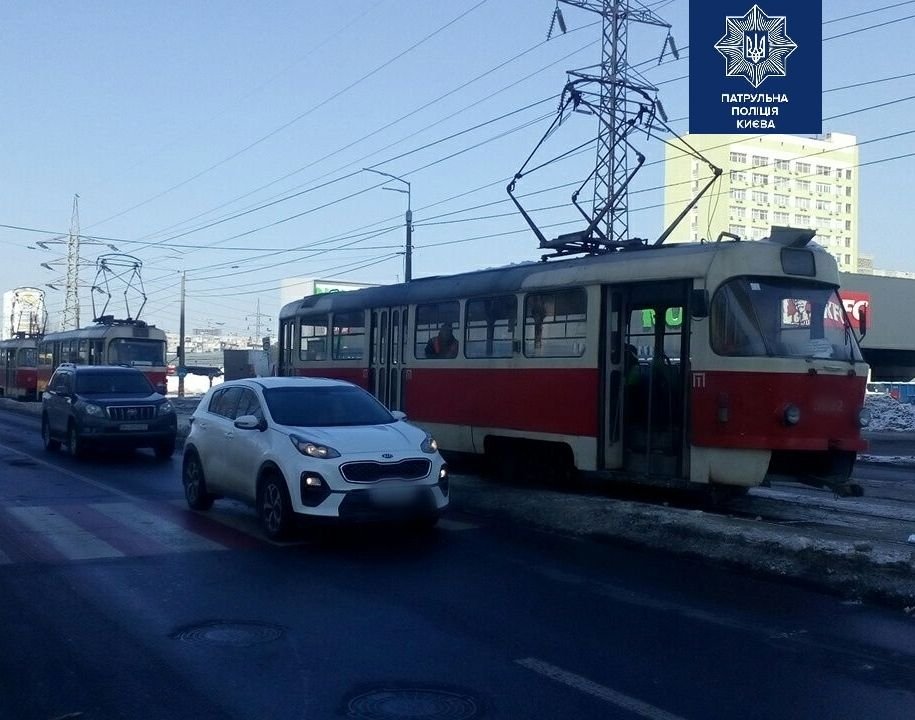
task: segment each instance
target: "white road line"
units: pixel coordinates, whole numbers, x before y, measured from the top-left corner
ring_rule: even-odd
[[[441,529],[449,531],[461,531],[474,529],[478,529],[479,525],[474,524],[461,521],[454,520],[447,518],[441,518],[439,521],[437,526]]]
[[[31,530],[36,532],[66,558],[72,560],[80,560],[113,557],[123,557],[123,553],[55,511],[51,507],[11,507],[6,510]]]
[[[132,503],[94,503],[89,506],[104,514],[138,534],[148,537],[174,552],[226,550],[226,546],[204,537],[182,527],[176,523],[146,511]]]
[[[133,500],[137,497],[115,486],[95,480],[89,477],[73,471],[52,462],[44,460],[37,456],[22,451],[16,448],[0,444],[0,449],[5,450],[30,459],[39,465],[47,468],[66,476],[71,477],[94,487],[120,496]]]
[[[518,664],[532,671],[584,693],[602,700],[639,716],[653,720],[684,720],[679,716],[675,715],[642,701],[606,687],[581,676],[535,658],[525,658],[514,661]]]

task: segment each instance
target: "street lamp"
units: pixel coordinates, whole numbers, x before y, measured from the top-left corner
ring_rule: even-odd
[[[371,168],[363,168],[363,170],[387,177],[391,179],[405,184],[406,189],[388,187],[384,187],[383,189],[402,193],[407,195],[408,201],[405,217],[406,236],[404,262],[404,276],[405,282],[410,282],[412,278],[412,224],[411,193],[410,195],[411,186],[409,182],[397,176]]]

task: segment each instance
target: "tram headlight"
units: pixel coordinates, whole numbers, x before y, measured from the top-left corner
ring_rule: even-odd
[[[801,415],[800,410],[795,404],[790,404],[785,408],[784,417],[785,424],[790,426],[799,424]]]
[[[859,427],[863,428],[867,427],[870,423],[872,419],[872,414],[869,408],[865,407],[859,410],[858,415],[858,421]]]

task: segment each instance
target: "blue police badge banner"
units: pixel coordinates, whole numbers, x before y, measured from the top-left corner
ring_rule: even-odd
[[[689,133],[762,134],[768,133],[817,134],[822,133],[822,0],[705,0],[694,0],[690,3],[689,84],[690,108]]]

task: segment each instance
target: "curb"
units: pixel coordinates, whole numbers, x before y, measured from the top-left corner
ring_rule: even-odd
[[[680,555],[783,582],[787,581],[847,598],[876,602],[909,611],[915,604],[915,547],[868,541],[845,541],[821,539],[798,533],[789,526],[772,527],[765,523],[703,512],[531,488],[508,487],[463,476],[452,475],[452,501],[454,508],[472,515],[498,519],[562,535]]]

